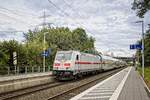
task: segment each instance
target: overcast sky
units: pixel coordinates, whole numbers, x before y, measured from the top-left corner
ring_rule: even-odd
[[[44,8],[47,16],[46,21],[50,23],[52,23],[56,26],[66,26],[72,29],[76,28],[77,27],[81,27],[86,30],[89,36],[93,36],[96,40],[95,45],[96,49],[104,53],[109,53],[113,52],[115,56],[131,56],[133,55],[135,51],[133,51],[129,50],[129,45],[134,43],[141,38],[140,34],[141,30],[141,25],[139,24],[135,24],[134,22],[140,19],[136,16],[136,12],[132,10],[131,9],[131,4],[134,0],[51,0],[52,4],[47,1],[49,0],[0,0],[0,40],[4,40],[15,39],[20,41],[24,40],[23,39],[22,31],[27,32],[28,29],[34,29],[37,25],[41,24],[43,20],[41,17],[43,14]],[[145,23],[145,27],[147,27],[146,24],[150,22],[148,18],[150,15],[148,14],[147,13],[144,19]],[[14,33],[12,32],[7,32],[9,31],[21,31],[21,32]],[[55,5],[56,7],[53,6]]]

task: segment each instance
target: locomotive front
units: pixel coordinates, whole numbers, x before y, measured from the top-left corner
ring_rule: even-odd
[[[67,78],[71,78],[73,75],[72,69],[73,63],[72,64],[73,60],[72,57],[73,59],[73,52],[71,51],[58,51],[56,54],[55,60],[53,66],[53,75],[57,77],[56,78],[60,79],[59,80]]]

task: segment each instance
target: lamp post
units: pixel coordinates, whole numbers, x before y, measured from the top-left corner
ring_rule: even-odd
[[[134,23],[141,23],[142,25],[142,52],[141,50],[142,56],[142,75],[144,79],[144,21],[142,20],[143,21],[138,21]]]

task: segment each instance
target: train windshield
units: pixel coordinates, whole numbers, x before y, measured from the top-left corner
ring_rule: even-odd
[[[57,53],[56,58],[56,60],[71,60],[72,53]]]

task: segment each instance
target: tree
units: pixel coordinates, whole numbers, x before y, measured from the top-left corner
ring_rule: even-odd
[[[150,10],[150,0],[134,0],[133,4],[132,5],[132,9],[137,11],[136,14],[137,12],[137,16],[140,16],[138,17],[143,18],[146,13]],[[145,64],[146,66],[150,66],[150,26],[149,28],[146,32],[145,34],[146,34],[145,38],[144,39],[145,43],[144,41],[145,45],[144,43],[144,50],[145,48],[144,52]],[[136,53],[136,54],[140,56],[140,62],[142,62],[141,53],[138,49]],[[141,40],[139,42],[141,45]]]
[[[150,66],[150,28],[147,32],[146,30],[146,33],[144,41],[145,42],[144,49],[144,54],[145,62],[145,66]],[[142,63],[142,59],[141,52],[140,50],[137,50],[136,55],[139,56],[140,60],[140,63]],[[137,43],[142,44],[141,40]]]
[[[144,49],[145,57],[145,64],[146,66],[150,66],[150,29],[146,32],[145,41],[145,51]]]
[[[133,4],[132,5],[132,9],[137,11],[136,14],[137,12],[137,16],[142,17],[140,18],[144,17],[144,16],[150,9],[150,0],[134,0]]]
[[[35,61],[34,57],[40,53],[38,52],[42,52],[43,35],[45,31],[46,33],[46,42],[47,48],[51,48],[51,52],[52,51],[50,56],[46,57],[47,62],[51,65],[53,64],[53,62],[55,55],[58,49],[59,50],[76,50],[83,51],[87,49],[93,49],[94,47],[94,42],[95,42],[94,38],[90,37],[88,37],[84,29],[80,28],[75,29],[71,31],[69,28],[62,27],[58,28],[59,27],[55,28],[47,29],[46,28],[39,31],[35,32],[34,33],[30,31],[26,34],[25,35],[26,40],[26,44],[28,44],[28,51],[30,51],[30,54],[28,54],[30,58],[30,63],[36,62]],[[39,57],[38,57],[38,58],[42,59]],[[41,63],[39,62],[38,62],[39,64]]]
[[[22,45],[24,44],[21,44],[14,40],[9,40],[11,41],[4,41],[0,43],[0,49],[1,47],[0,53],[0,57],[1,55],[0,60],[0,72],[1,74],[6,73],[7,73],[7,68],[8,70],[7,66],[8,68],[9,66],[10,70],[14,70],[14,66],[13,62],[14,60],[13,56],[13,52],[17,52],[17,66],[19,67],[23,65],[26,60],[26,53],[25,55],[26,51],[25,53],[26,50],[24,46]]]
[[[51,48],[51,54],[47,57],[46,58],[46,66],[54,64],[53,63],[53,62],[55,55],[58,50],[76,50],[80,51],[91,50],[95,50],[94,45],[95,39],[92,37],[88,37],[88,36],[85,30],[81,28],[73,29],[75,30],[70,30],[69,28],[61,27],[60,28],[56,27],[58,28],[53,28],[47,29],[45,28],[41,30],[34,32],[33,33],[30,29],[28,33],[24,33],[25,40],[26,41],[22,44],[14,40],[0,42],[0,69],[4,70],[4,68],[2,65],[6,66],[10,66],[11,69],[14,69],[13,60],[13,52],[17,52],[17,65],[18,67],[23,66],[42,66],[43,56],[42,58],[41,53],[49,48]],[[43,40],[44,34],[46,32],[46,37],[45,49],[44,47]]]
[[[7,60],[8,61],[4,62],[10,66],[13,66],[13,52],[17,51],[18,49],[18,42],[14,40],[9,40],[11,41],[4,41],[1,45],[2,50],[1,50],[3,53],[7,55]]]

